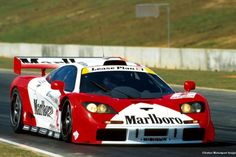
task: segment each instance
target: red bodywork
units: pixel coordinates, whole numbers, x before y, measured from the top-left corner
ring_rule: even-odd
[[[170,95],[164,97],[160,99],[149,99],[141,100],[143,99],[128,100],[130,99],[123,100],[115,99],[108,97],[103,97],[94,95],[80,94],[69,94],[68,96],[73,104],[82,104],[82,102],[90,101],[99,102],[106,104],[108,104],[114,108],[115,108],[118,113],[125,108],[131,104],[141,102],[153,104],[153,103],[161,105],[175,110],[180,112],[180,105],[186,102],[198,101],[202,101],[207,102],[202,96],[198,94],[194,100],[190,99],[180,100],[170,100]],[[74,132],[77,128],[81,134],[84,133],[84,136],[80,136],[77,140],[72,139],[73,142],[92,143],[100,144],[102,142],[96,141],[96,131],[101,128],[105,128],[106,126],[105,121],[111,120],[114,115],[112,114],[95,114],[89,113],[80,105],[73,105],[73,128]],[[210,111],[207,103],[205,110],[205,112],[201,113],[194,113],[187,115],[196,120],[198,120],[201,128],[206,128],[206,134],[204,139],[204,143],[208,142],[212,142],[214,139],[214,130],[212,122],[210,116]],[[88,137],[90,137],[89,139],[88,141]]]
[[[211,119],[209,106],[207,101],[202,95],[198,94],[193,98],[171,99],[172,94],[166,95],[161,98],[153,99],[124,99],[112,98],[108,96],[95,95],[83,93],[65,93],[58,88],[58,84],[62,86],[59,81],[55,83],[50,86],[54,89],[60,90],[61,94],[60,101],[61,106],[64,100],[68,99],[70,101],[72,112],[72,133],[79,132],[78,139],[72,136],[71,141],[75,143],[81,143],[100,144],[103,142],[96,139],[97,130],[101,129],[105,129],[107,126],[106,121],[110,121],[116,114],[101,114],[88,112],[83,105],[84,102],[96,102],[104,104],[109,104],[116,112],[118,114],[123,110],[132,104],[143,103],[151,104],[155,105],[156,104],[169,108],[178,112],[180,112],[180,105],[187,102],[202,102],[205,104],[205,108],[204,112],[198,113],[185,114],[190,117],[194,120],[198,121],[200,127],[205,129],[204,139],[203,137],[202,143],[205,143],[214,141],[214,136],[215,136],[213,124]],[[10,89],[10,93],[12,93],[13,89],[17,88],[19,92],[22,99],[23,109],[23,124],[28,126],[37,127],[35,118],[33,114],[33,110],[31,106],[28,91],[28,86],[29,82],[33,79],[41,76],[34,75],[30,76],[19,76],[15,78],[11,85]],[[21,68],[37,68],[42,69],[42,74],[43,76],[46,68],[54,68],[58,66],[52,65],[35,65],[31,64],[22,66],[18,59],[16,58],[14,59],[15,65],[14,69],[17,74],[21,74]],[[190,81],[189,81],[184,84],[185,91],[187,94],[191,90],[195,89],[195,83]],[[59,107],[60,111],[63,107]]]
[[[162,98],[156,99],[119,99],[113,98],[106,96],[100,96],[82,93],[70,93],[61,96],[61,102],[66,98],[70,99],[72,111],[72,121],[73,125],[72,132],[77,131],[82,135],[76,140],[72,137],[72,142],[77,143],[82,143],[101,144],[102,141],[96,141],[96,133],[98,129],[105,128],[107,124],[103,123],[106,121],[110,121],[114,116],[114,114],[103,114],[91,113],[86,110],[82,105],[83,102],[97,102],[107,104],[114,108],[117,113],[121,111],[131,104],[143,102],[142,103],[158,104],[172,109],[180,112],[180,105],[186,102],[190,102],[197,101],[204,102],[206,105],[205,112],[201,113],[194,113],[188,114],[192,119],[200,121],[199,122],[200,127],[206,129],[206,133],[204,138],[203,143],[212,142],[215,136],[213,124],[210,115],[210,111],[209,106],[206,99],[198,93],[194,99],[190,98],[180,99],[170,99],[171,95],[167,95]],[[23,117],[23,122],[25,125],[36,126],[36,123],[33,114],[29,99],[27,88],[28,83],[30,80],[40,76],[18,76],[12,83],[10,91],[14,88],[18,88],[23,102],[23,112],[27,114]]]

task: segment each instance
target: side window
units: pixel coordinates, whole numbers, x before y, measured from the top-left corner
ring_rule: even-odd
[[[65,83],[65,90],[71,92],[74,90],[75,82],[76,81],[77,69],[75,66],[71,66],[70,70],[69,68],[67,72],[67,73],[64,78],[63,80]]]
[[[77,69],[76,67],[72,65],[67,65],[69,66],[65,66],[58,69],[52,72],[47,76],[46,80],[50,83],[56,80],[59,80],[64,82],[65,84],[65,91],[69,91],[70,92],[74,90],[75,82],[76,81]]]
[[[61,70],[59,69],[55,69],[57,70],[53,70],[46,78],[46,80],[50,83],[54,81],[55,79],[54,80],[55,76],[55,73],[56,75],[57,71]]]

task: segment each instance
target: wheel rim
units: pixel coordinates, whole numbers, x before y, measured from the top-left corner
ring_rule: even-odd
[[[21,101],[18,94],[15,94],[13,97],[13,99],[11,111],[11,118],[13,126],[17,126],[19,123],[21,115]]]
[[[68,103],[66,106],[66,110],[64,115],[65,115],[63,119],[62,125],[63,123],[62,131],[64,136],[68,136],[70,134],[71,130],[71,123],[72,125],[71,120],[71,111],[70,106]]]

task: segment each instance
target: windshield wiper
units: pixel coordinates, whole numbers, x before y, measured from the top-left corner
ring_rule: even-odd
[[[92,84],[106,92],[110,92],[111,90],[104,86],[96,82],[89,80]]]
[[[94,81],[90,80],[89,80],[92,84],[106,92],[109,92],[109,94],[112,90],[108,88],[102,84],[100,84]],[[133,98],[131,99],[135,98],[119,90],[115,89],[114,90],[116,91],[128,97],[129,98]]]

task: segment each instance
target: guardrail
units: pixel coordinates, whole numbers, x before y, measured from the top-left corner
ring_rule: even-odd
[[[113,56],[118,56],[126,58],[129,60],[146,65],[146,66],[153,67],[171,69],[184,69],[199,70],[222,71],[236,71],[236,50],[220,49],[202,49],[180,48],[166,48],[144,47],[134,47],[112,46],[101,46],[79,45],[68,45],[46,44],[36,44],[18,43],[14,44],[10,43],[0,43],[0,56],[10,57],[17,56],[78,56],[84,57]]]

